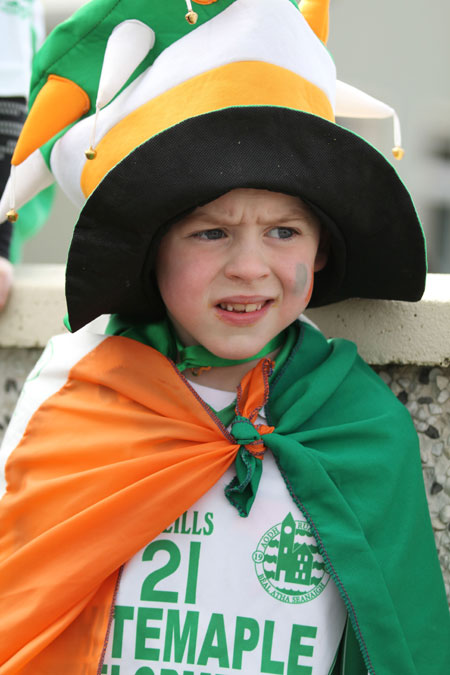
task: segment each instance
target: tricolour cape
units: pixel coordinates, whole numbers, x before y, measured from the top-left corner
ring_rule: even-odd
[[[127,338],[81,335],[56,338],[28,382],[5,442],[12,449],[6,460],[7,489],[1,501],[0,580],[2,639],[0,646],[0,673],[90,675],[99,672],[120,567],[207,491],[232,463],[243,443],[248,450],[258,437],[273,453],[293,500],[309,522],[326,565],[346,605],[353,632],[342,667],[345,674],[448,675],[450,667],[450,622],[425,499],[417,439],[408,413],[382,382],[360,359],[353,344],[342,340],[327,341],[313,328],[302,325],[297,344],[284,368],[268,386],[266,362],[261,362],[243,380],[239,395],[240,416],[249,420],[241,438],[233,437],[198,397],[171,361],[154,349]],[[254,428],[252,422],[263,401],[271,427]]]

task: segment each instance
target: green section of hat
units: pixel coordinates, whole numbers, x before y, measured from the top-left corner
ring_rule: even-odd
[[[147,56],[134,72],[122,89],[130,85],[140,74],[146,70],[167,47],[219,14],[238,0],[219,0],[208,5],[193,4],[193,8],[198,15],[198,21],[194,26],[189,24],[185,18],[187,7],[185,0],[94,0],[81,8],[70,18],[58,26],[51,34],[35,57],[32,76],[29,101],[31,106],[37,95],[46,82],[49,74],[54,74],[70,79],[79,85],[89,95],[91,106],[88,114],[95,112],[96,98],[107,41],[115,27],[123,21],[134,19],[141,21],[151,27],[155,34],[155,44]],[[50,154],[54,144],[73,125],[69,125],[40,148],[48,166],[50,161]],[[297,6],[295,0],[285,0]],[[209,56],[205,52],[205,66]]]

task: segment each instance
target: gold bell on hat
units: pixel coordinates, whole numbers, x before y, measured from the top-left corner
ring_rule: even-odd
[[[191,10],[190,11],[189,10],[185,16],[185,17],[187,21],[190,25],[194,25],[196,24],[198,19],[198,15],[195,11]]]
[[[94,160],[95,159],[97,155],[97,152],[91,145],[85,152],[86,159],[90,160]]]
[[[18,221],[19,215],[15,209],[13,208],[11,208],[7,213],[6,215],[9,222],[14,223]]]
[[[198,19],[198,15],[192,8],[192,4],[191,0],[185,0],[187,8],[187,12],[185,16],[186,21],[191,25],[195,25],[197,23]]]
[[[405,152],[403,148],[399,146],[396,146],[392,148],[392,153],[395,159],[400,160],[404,157]]]

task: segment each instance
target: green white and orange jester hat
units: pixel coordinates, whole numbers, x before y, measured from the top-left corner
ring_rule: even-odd
[[[410,196],[390,163],[364,140],[335,123],[335,114],[394,118],[394,154],[401,155],[398,119],[391,108],[336,80],[335,64],[327,50],[329,0],[258,0],[92,0],[51,34],[35,59],[30,98],[31,109],[13,156],[13,171],[0,206],[0,221],[13,206],[18,208],[55,179],[81,209],[68,258],[66,291],[70,324],[74,330],[103,313],[120,313],[139,318],[156,318],[162,310],[157,290],[149,279],[161,228],[186,212],[237,187],[261,188],[300,196],[313,208],[332,237],[330,264],[317,275],[311,305],[320,305],[352,297],[416,300],[422,295],[426,268],[423,234]]]

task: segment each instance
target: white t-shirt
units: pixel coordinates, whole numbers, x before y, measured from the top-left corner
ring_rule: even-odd
[[[332,669],[347,617],[345,606],[334,583],[326,571],[315,540],[305,519],[292,500],[271,454],[267,451],[263,460],[263,473],[255,501],[247,518],[242,518],[224,496],[224,488],[236,474],[231,467],[217,484],[164,532],[138,553],[124,566],[115,603],[115,615],[110,631],[102,673],[106,675],[224,675],[233,674],[328,675]],[[210,389],[195,383],[191,385],[203,399],[217,411],[233,401],[235,394]]]

